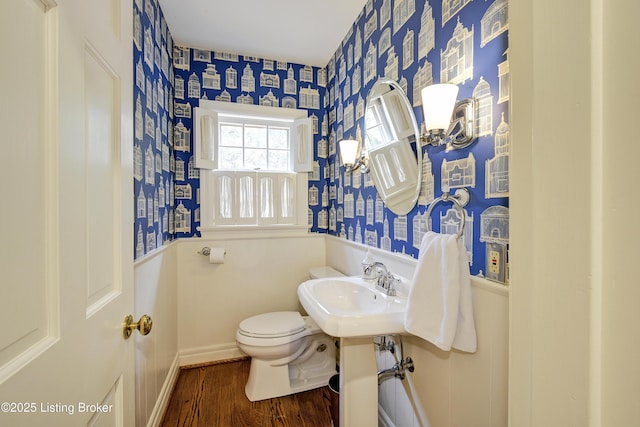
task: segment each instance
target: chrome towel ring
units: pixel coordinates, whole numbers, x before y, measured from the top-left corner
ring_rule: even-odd
[[[451,195],[448,191],[443,192],[443,195],[435,199],[430,205],[426,212],[426,217],[430,217],[433,209],[439,202],[452,202],[454,206],[459,210],[461,221],[457,236],[458,239],[463,235],[466,218],[464,207],[468,204],[470,197],[469,189],[461,188],[456,190],[455,194]],[[427,229],[429,232],[429,224],[427,219]]]

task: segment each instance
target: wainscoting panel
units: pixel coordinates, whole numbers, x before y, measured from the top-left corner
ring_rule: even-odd
[[[300,237],[257,237],[245,238],[239,233],[235,237],[227,235],[221,240],[196,238],[181,239],[178,248],[178,277],[179,347],[181,352],[188,355],[224,348],[235,341],[235,334],[240,321],[248,317],[270,311],[301,310],[297,295],[297,286],[308,278],[309,268],[325,265],[325,254],[324,235],[311,234]],[[210,264],[208,257],[198,254],[205,247],[224,247],[226,252],[224,264]]]
[[[135,280],[135,319],[146,313],[153,319],[153,326],[149,335],[142,336],[136,332],[132,337],[135,341],[136,426],[157,426],[162,416],[178,372],[179,363],[177,341],[178,318],[177,307],[177,243],[174,242],[163,248],[147,255],[135,264],[134,270]]]

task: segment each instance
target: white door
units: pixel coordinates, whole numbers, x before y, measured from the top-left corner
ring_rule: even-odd
[[[128,0],[1,0],[0,5],[0,29],[3,51],[0,73],[0,119],[2,144],[0,233],[0,426],[132,426],[134,421],[133,340],[123,339],[122,320],[133,309],[132,230],[132,2]]]

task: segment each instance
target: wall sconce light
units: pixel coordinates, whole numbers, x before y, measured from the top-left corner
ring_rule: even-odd
[[[435,84],[423,88],[421,92],[423,105],[424,121],[426,132],[422,134],[420,138],[422,142],[426,142],[434,146],[438,146],[446,144],[451,148],[456,149],[464,148],[471,144],[476,138],[476,101],[471,98],[456,102],[458,91],[458,86],[453,84]]]
[[[345,168],[354,171],[361,167],[363,172],[368,172],[368,168],[366,164],[366,157],[359,141],[355,140],[340,140],[339,145],[340,157]]]

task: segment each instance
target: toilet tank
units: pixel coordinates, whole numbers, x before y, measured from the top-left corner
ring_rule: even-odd
[[[311,279],[325,278],[330,277],[337,277],[345,275],[329,266],[323,266],[321,267],[314,267],[309,270],[309,275]]]

